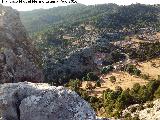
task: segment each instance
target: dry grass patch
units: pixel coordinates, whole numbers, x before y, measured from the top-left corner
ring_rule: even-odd
[[[136,67],[142,71],[142,74],[146,74],[150,76],[151,79],[158,79],[158,75],[160,75],[160,58],[156,59],[155,59],[145,62],[141,62],[140,61],[139,66]]]
[[[106,75],[102,75],[101,78],[101,87],[96,87],[96,88],[92,90],[88,90],[88,93],[93,96],[98,96],[99,98],[102,94],[102,92],[108,88],[113,89],[111,90],[115,90],[116,87],[119,86],[123,89],[132,88],[135,83],[139,83],[140,85],[144,85],[148,83],[149,82],[143,79],[135,76],[132,76],[126,72],[113,72],[111,73]],[[116,79],[114,82],[111,79],[113,75]],[[85,84],[84,82],[83,84]]]
[[[160,42],[160,33],[159,31],[156,35]]]

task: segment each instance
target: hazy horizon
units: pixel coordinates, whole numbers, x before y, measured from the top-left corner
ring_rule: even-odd
[[[77,2],[85,5],[92,5],[101,4],[114,3],[120,5],[127,5],[139,3],[144,4],[152,4],[150,5],[156,4],[160,4],[160,0],[153,0],[155,1],[149,0],[129,0],[131,1],[125,0],[101,0],[97,1],[93,0],[77,0]],[[16,3],[3,3],[3,5],[7,6],[11,6],[13,8],[18,10],[19,11],[29,11],[37,9],[47,9],[60,6],[66,6],[71,4],[61,3],[60,1],[59,3],[49,4],[28,4],[20,3],[22,4]],[[28,0],[23,0],[26,1]],[[9,1],[11,0],[7,0]],[[45,1],[47,0],[43,0]]]

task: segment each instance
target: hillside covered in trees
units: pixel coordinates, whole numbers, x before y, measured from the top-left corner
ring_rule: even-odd
[[[64,26],[72,27],[81,23],[89,22],[94,26],[98,27],[99,29],[103,28],[112,29],[121,29],[125,27],[134,28],[143,27],[154,26],[158,27],[159,25],[159,19],[160,6],[158,5],[151,5],[135,4],[127,6],[119,6],[115,4],[110,4],[94,5],[88,6],[81,4],[74,4],[76,5],[72,5],[61,7],[57,7],[45,10],[45,9],[34,10],[32,11],[21,12],[21,19],[24,24],[26,28],[29,32],[38,32],[43,30],[47,28],[50,29],[59,26],[59,27]]]
[[[134,4],[126,6],[121,6],[114,4],[110,4],[92,5],[88,6],[81,4],[72,5],[47,9],[42,9],[24,12],[20,12],[22,22],[33,39],[33,42],[37,48],[42,52],[43,60],[43,67],[48,81],[52,81],[54,75],[58,80],[59,78],[59,74],[62,78],[61,79],[66,79],[66,77],[72,73],[74,74],[75,78],[79,73],[84,74],[89,71],[95,69],[93,63],[100,64],[96,54],[105,54],[106,58],[102,61],[103,65],[111,65],[116,62],[125,59],[124,53],[128,55],[131,59],[144,60],[148,58],[153,58],[159,55],[159,43],[140,43],[139,49],[133,48],[129,46],[135,44],[130,41],[130,37],[136,36],[136,38],[149,36],[153,37],[155,33],[159,31],[160,27],[160,5],[152,5]],[[70,67],[68,62],[73,60],[75,64],[75,59],[82,59],[82,64],[85,61],[91,60],[88,64],[89,66],[81,71],[77,72],[76,71],[79,66],[74,68],[72,64]],[[107,41],[108,42],[124,41],[122,40],[129,40],[121,44],[127,43],[129,45],[124,47],[117,45],[108,45]],[[57,71],[57,62],[58,66],[64,66],[61,64],[65,64],[65,68],[58,67],[58,71],[55,73],[55,67]],[[91,56],[85,56],[83,51],[88,52],[92,54]],[[71,55],[73,58],[66,63],[66,59],[71,58]],[[62,76],[58,73],[63,73]],[[145,50],[147,52],[142,52]],[[145,38],[148,40],[149,38]]]

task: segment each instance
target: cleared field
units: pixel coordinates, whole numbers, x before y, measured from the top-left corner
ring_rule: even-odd
[[[107,90],[105,89],[109,88],[113,90],[115,90],[116,87],[119,86],[123,89],[132,88],[135,83],[140,83],[140,85],[144,85],[149,81],[147,81],[135,76],[132,76],[126,72],[112,72],[112,73],[104,75],[101,76],[101,87],[96,87],[96,88],[92,90],[88,90],[88,93],[93,96],[98,96],[99,98],[102,94],[103,90]],[[112,76],[115,76],[116,80],[116,82],[112,83],[110,80],[111,75]],[[82,88],[85,89],[86,82],[85,81],[82,85]],[[93,82],[91,82],[94,87],[94,85],[96,83]]]
[[[159,74],[160,76],[160,58],[156,59],[154,59],[147,62],[142,62],[138,64],[140,65],[136,67],[141,70],[143,74],[146,74],[150,76],[150,78],[155,79],[159,78],[158,77]]]
[[[96,87],[96,88],[91,90],[87,90],[89,94],[93,96],[98,96],[99,98],[102,94],[102,92],[108,88],[115,90],[116,87],[119,86],[123,89],[132,88],[135,83],[139,83],[140,85],[144,85],[148,83],[148,81],[136,76],[132,75],[128,74],[130,73],[119,71],[114,71],[108,74],[100,76],[101,82],[101,87]],[[142,74],[150,75],[149,76],[149,78],[152,79],[157,79],[160,74],[160,58],[156,59],[154,59],[149,61],[143,62],[139,62],[137,66],[136,67],[141,70]],[[115,76],[116,80],[115,82],[111,82],[110,78],[111,76]],[[82,88],[85,89],[88,82],[83,82],[82,84]],[[89,82],[93,85],[91,86],[95,86],[95,82]]]

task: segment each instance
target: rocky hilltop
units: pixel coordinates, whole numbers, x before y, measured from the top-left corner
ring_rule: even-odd
[[[28,36],[23,25],[22,24],[20,20],[18,11],[15,10],[10,7],[8,7],[0,5],[0,83],[12,82],[27,81],[38,82],[42,82],[43,78],[42,71],[38,68],[39,58],[40,57],[34,47],[32,46],[31,41]]]
[[[85,101],[78,95],[70,90],[64,89],[66,88],[59,86],[60,87],[50,86],[48,84],[38,83],[34,83],[22,82],[20,83],[11,83],[5,84],[0,86],[0,113],[2,117],[1,119],[4,120],[56,120],[96,120],[95,112],[90,108],[89,104]]]

